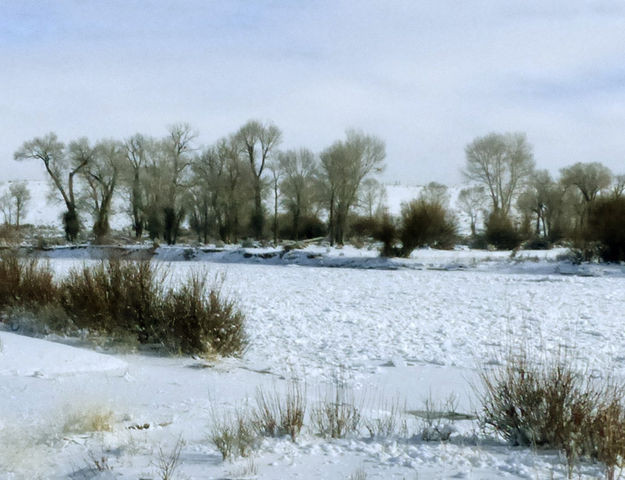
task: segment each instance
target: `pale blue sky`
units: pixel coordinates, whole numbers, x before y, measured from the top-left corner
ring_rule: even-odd
[[[352,126],[377,135],[387,141],[386,181],[460,183],[466,143],[491,131],[524,131],[533,145],[538,166],[554,171],[577,161],[601,161],[618,173],[625,173],[625,11],[623,1],[427,1],[152,1],[0,1],[0,163],[4,178],[43,178],[42,167],[36,163],[16,164],[11,156],[23,141],[54,130],[65,142],[85,135],[93,140],[108,137],[123,138],[137,132],[161,136],[169,124],[186,120],[199,131],[199,144],[208,144],[235,130],[251,117],[273,121],[284,131],[284,148],[306,146],[320,152]]]

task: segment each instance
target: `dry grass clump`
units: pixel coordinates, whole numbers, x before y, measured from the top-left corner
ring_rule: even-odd
[[[363,467],[359,467],[359,468],[349,475],[348,480],[367,480],[367,476],[366,472]]]
[[[223,413],[218,416],[214,414],[210,432],[210,439],[222,455],[223,460],[230,459],[235,455],[246,457],[250,455],[256,447],[258,439],[252,418],[242,407],[233,412]]]
[[[511,356],[501,368],[481,372],[482,387],[480,393],[482,409],[480,419],[483,424],[492,428],[512,444],[557,449],[563,451],[567,459],[570,474],[574,465],[581,459],[597,460],[606,464],[606,478],[613,479],[616,470],[624,467],[625,451],[625,409],[622,402],[625,389],[609,379],[602,382],[591,380],[588,376],[575,370],[568,358],[560,358],[542,363],[530,360],[526,352]]]
[[[408,428],[404,413],[406,410],[406,404],[397,397],[389,401],[383,400],[380,403],[380,413],[374,418],[365,418],[364,425],[371,438],[385,438],[402,435],[407,435]]]
[[[237,456],[246,457],[250,455],[259,443],[263,436],[274,436],[289,435],[292,441],[296,440],[303,427],[306,407],[305,394],[300,384],[294,381],[289,386],[285,395],[280,395],[277,391],[267,392],[261,388],[257,389],[256,407],[242,406],[233,411],[219,414],[212,412],[213,419],[210,432],[210,439],[220,452],[224,460]]]
[[[285,396],[281,397],[277,392],[267,392],[260,387],[257,391],[256,399],[257,407],[254,414],[254,423],[260,435],[276,436],[289,435],[292,441],[295,441],[303,427],[306,409],[306,403],[305,394],[300,383],[294,382],[290,383]]]
[[[421,414],[423,424],[420,436],[423,441],[436,441],[445,442],[449,440],[453,431],[451,424],[457,408],[457,397],[453,394],[449,395],[444,402],[435,402],[430,394],[424,401],[424,408]]]
[[[78,434],[92,432],[109,432],[113,430],[114,417],[112,411],[105,408],[94,407],[89,408],[69,414],[66,418],[63,427],[63,433]]]
[[[353,391],[350,390],[344,382],[336,381],[321,402],[312,409],[311,415],[311,419],[317,431],[320,435],[332,438],[343,438],[350,434],[358,433],[361,422],[361,409],[356,406]]]

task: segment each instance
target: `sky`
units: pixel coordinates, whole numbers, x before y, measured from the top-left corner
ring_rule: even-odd
[[[464,147],[474,139],[492,132],[524,132],[532,145],[537,166],[557,174],[559,169],[577,162],[600,161],[617,173],[625,173],[625,1],[476,0],[398,1],[337,0],[283,1],[184,1],[62,1],[0,0],[0,180],[46,178],[43,166],[35,161],[15,162],[12,154],[26,141],[54,130],[64,143],[85,136],[93,141],[104,138],[123,139],[138,132],[159,137],[174,123],[187,122],[198,131],[198,149],[234,132],[250,118],[274,123],[283,131],[282,149],[306,147],[319,152],[344,136],[347,128],[356,128],[385,140],[387,155],[383,181],[417,185],[435,181],[450,185],[463,182]]]

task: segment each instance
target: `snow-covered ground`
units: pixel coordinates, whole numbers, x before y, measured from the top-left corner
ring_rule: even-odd
[[[311,263],[254,255],[265,251],[196,252],[192,260],[167,262],[172,283],[196,270],[223,279],[223,292],[239,300],[247,319],[250,346],[242,359],[212,360],[105,351],[68,339],[35,339],[0,330],[0,479],[42,478],[160,478],[157,465],[161,450],[166,457],[180,437],[185,440],[180,459],[180,478],[346,479],[363,470],[367,479],[462,478],[564,478],[566,469],[558,453],[510,447],[480,430],[476,420],[455,421],[449,442],[424,442],[419,436],[424,422],[408,412],[408,434],[371,440],[365,431],[341,441],[318,438],[310,422],[295,444],[287,438],[265,438],[252,458],[224,462],[208,436],[213,419],[234,408],[254,404],[256,388],[284,390],[290,378],[305,381],[309,410],[338,377],[349,385],[366,417],[380,414],[393,399],[399,398],[409,412],[422,410],[428,396],[441,405],[453,393],[457,398],[457,412],[472,414],[478,408],[473,388],[479,367],[498,363],[510,347],[523,342],[537,354],[567,350],[593,375],[625,379],[625,334],[622,327],[624,267],[620,266],[575,266],[555,259],[557,252],[521,252],[511,259],[509,253],[421,250],[395,268],[325,268],[324,261],[351,259],[333,266],[366,267],[375,254],[351,249],[323,251],[313,248],[297,256]],[[88,417],[96,412],[111,412],[112,432],[68,431],[71,418]],[[81,250],[74,250],[74,256],[59,250],[49,260],[59,276],[86,260],[75,258]],[[576,472],[582,479],[601,476],[601,466],[584,464]],[[184,259],[184,250],[162,249],[155,256],[165,261]],[[102,464],[102,456],[110,470],[95,473],[95,462]]]

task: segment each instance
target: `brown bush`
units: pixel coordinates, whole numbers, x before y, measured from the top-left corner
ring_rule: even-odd
[[[177,291],[171,290],[163,297],[161,320],[162,326],[159,333],[162,343],[177,350],[187,353],[200,353],[211,351],[224,355],[239,355],[246,349],[247,339],[244,330],[244,316],[233,300],[224,300],[218,287],[208,289],[206,277],[194,273]]]
[[[159,343],[174,351],[189,354],[210,352],[225,355],[237,355],[243,353],[247,344],[244,328],[244,316],[234,301],[223,299],[219,288],[208,288],[205,277],[194,274],[178,289],[165,290],[162,286],[166,276],[149,261],[132,262],[119,260],[104,261],[97,265],[71,270],[67,277],[59,282],[54,281],[52,271],[48,265],[42,265],[35,259],[21,260],[15,255],[0,256],[0,309],[11,321],[19,316],[26,331],[34,333],[66,333],[77,328],[121,339],[129,338],[140,343]]]
[[[456,220],[442,204],[422,199],[418,199],[402,206],[401,223],[399,234],[402,245],[401,254],[408,257],[415,248],[426,246],[437,248],[452,248],[457,238],[457,229]]]
[[[95,266],[84,266],[80,269],[71,270],[68,276],[61,282],[61,304],[78,327],[109,334],[131,333],[142,343],[156,340],[163,294],[161,285],[164,278],[149,261],[131,262],[116,260],[106,260]]]
[[[492,245],[499,250],[511,250],[519,246],[521,242],[521,236],[512,223],[509,217],[500,212],[492,212],[489,216],[485,223],[485,238],[488,244]]]
[[[625,198],[621,197],[619,198],[600,199],[590,209],[586,231],[586,240],[591,244],[594,242],[599,242],[598,249],[598,253],[602,260],[613,262],[625,261]]]
[[[48,264],[40,262],[36,259],[22,259],[14,252],[6,251],[0,257],[0,308],[13,307],[25,307],[34,308],[55,302],[58,297],[58,289],[54,281],[53,273]]]
[[[501,368],[481,372],[482,387],[479,392],[482,408],[480,419],[483,424],[492,428],[511,444],[558,449],[565,453],[570,471],[580,458],[589,458],[598,460],[606,464],[607,478],[612,478],[616,467],[620,468],[625,454],[625,410],[622,403],[624,389],[610,380],[601,383],[591,380],[585,375],[574,370],[568,358],[561,358],[541,364],[530,360],[524,351],[516,355],[511,355]]]
[[[384,257],[393,257],[401,254],[400,249],[395,245],[398,240],[398,229],[393,218],[389,214],[384,214],[380,221],[377,229],[374,234],[375,239],[382,242],[383,245],[380,254]]]

